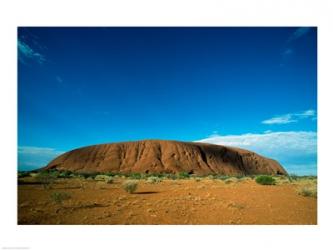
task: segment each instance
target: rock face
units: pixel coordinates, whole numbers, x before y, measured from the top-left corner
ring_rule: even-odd
[[[287,173],[277,161],[263,157],[253,152],[237,148],[223,146],[203,143],[195,143],[174,141],[152,140],[146,140],[142,141],[129,142],[95,145],[76,149],[63,154],[53,160],[45,167],[46,169],[69,170],[75,172],[80,172],[145,173],[174,173],[185,172],[200,175],[214,174],[233,175],[268,174],[277,174],[286,175]]]

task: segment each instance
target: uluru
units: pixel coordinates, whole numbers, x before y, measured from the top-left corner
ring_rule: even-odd
[[[143,141],[124,142],[95,145],[79,148],[65,153],[52,160],[44,169],[55,169],[61,171],[83,172],[116,173],[143,173],[147,174],[158,173],[177,173],[186,172],[190,174],[203,175],[215,174],[230,175],[253,175],[258,174],[281,175],[287,175],[286,171],[276,160],[270,159],[250,151],[233,147],[202,143],[160,140],[141,140]]]

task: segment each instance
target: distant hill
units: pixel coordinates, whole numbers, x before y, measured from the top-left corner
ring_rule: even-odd
[[[52,160],[45,168],[47,169],[68,170],[75,172],[93,172],[134,173],[175,173],[186,172],[192,174],[203,175],[212,174],[235,175],[266,174],[278,175],[276,174],[286,175],[287,173],[281,165],[276,161],[272,159],[266,158],[248,150],[211,144],[174,141],[156,140],[144,140],[142,141],[115,143],[95,145],[76,149],[65,153]]]

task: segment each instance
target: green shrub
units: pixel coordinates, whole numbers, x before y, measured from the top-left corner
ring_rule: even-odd
[[[81,172],[80,171],[79,176],[84,178],[87,179],[89,178],[94,179],[98,174],[99,176],[99,172]]]
[[[125,181],[122,186],[125,191],[132,194],[133,193],[134,193],[138,186],[138,181],[130,180],[126,181]]]
[[[271,176],[262,175],[257,177],[256,177],[255,181],[259,184],[264,185],[275,185],[276,183],[275,179]]]
[[[178,178],[182,179],[186,179],[190,178],[190,174],[186,172],[181,172],[178,174]]]
[[[71,197],[71,195],[69,193],[65,192],[52,192],[51,195],[51,200],[55,202],[55,203],[62,204],[64,200],[70,199]]]
[[[71,171],[67,170],[63,171],[61,171],[58,176],[60,178],[71,178],[73,174]]]
[[[52,186],[57,178],[58,173],[54,172],[43,171],[39,173],[34,177],[34,178],[43,185],[44,189],[48,189],[52,188]]]
[[[116,173],[108,172],[109,173],[105,173],[105,175],[112,177],[116,176]]]
[[[169,178],[167,177],[171,174],[163,173],[152,173],[148,174],[143,175],[148,178],[151,177],[165,178]]]
[[[142,179],[143,177],[144,176],[140,173],[132,173],[128,175],[129,178],[134,179]]]
[[[18,178],[21,178],[30,176],[30,173],[26,171],[19,171],[18,174]]]

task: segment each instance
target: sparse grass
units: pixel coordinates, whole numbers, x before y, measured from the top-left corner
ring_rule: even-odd
[[[152,177],[165,178],[169,178],[167,177],[173,174],[163,173],[152,173],[150,174],[145,174],[145,178]]]
[[[290,182],[295,181],[299,179],[299,176],[298,176],[294,174],[290,174],[289,176],[288,174],[288,178]]]
[[[309,186],[300,186],[297,191],[298,194],[306,197],[315,197],[316,199],[317,195],[317,189],[316,185],[313,185]]]
[[[317,197],[317,177],[315,176],[298,176],[296,180],[293,181],[293,185],[296,185],[296,189],[298,194],[303,196],[306,197]]]
[[[238,179],[234,177],[231,177],[226,179],[225,178],[224,183],[227,184],[235,183],[239,182],[239,179]]]
[[[64,200],[70,199],[71,197],[71,195],[69,193],[65,192],[52,192],[50,196],[51,200],[58,204],[62,204]]]
[[[214,174],[213,179],[216,179],[224,181],[232,177],[224,175],[215,175]]]
[[[276,183],[277,184],[279,185],[290,184],[291,182],[288,176],[277,176],[279,177],[275,177]]]
[[[154,176],[150,176],[152,177],[148,177],[147,182],[148,183],[152,183],[153,184],[161,182],[163,180],[161,178]]]
[[[127,192],[131,194],[134,193],[138,186],[138,181],[130,180],[125,181],[122,185],[123,189]]]
[[[255,181],[259,184],[264,185],[274,185],[276,184],[276,180],[271,176],[263,175],[256,177]]]
[[[286,177],[291,181],[289,182],[296,181],[312,180],[317,180],[317,176],[310,175],[306,176],[300,176],[295,174],[291,174]]]
[[[232,208],[243,209],[246,207],[245,204],[231,202],[231,203],[228,204],[228,207]]]
[[[174,174],[168,173],[169,174],[165,174],[164,177],[164,178],[169,179],[176,180],[177,178],[178,177]]]

